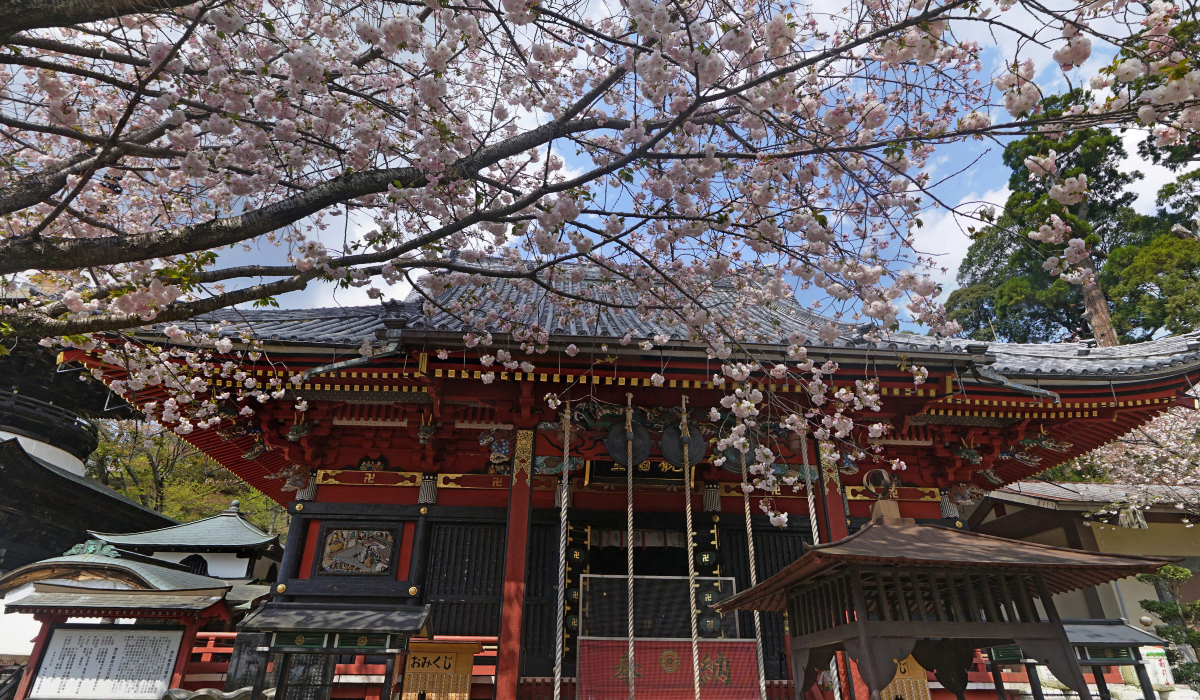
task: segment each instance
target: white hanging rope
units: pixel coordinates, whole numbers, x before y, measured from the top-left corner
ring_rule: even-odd
[[[571,403],[566,401],[563,423],[564,447],[562,482],[560,493],[559,555],[557,599],[558,607],[557,615],[553,696],[553,700],[560,700],[564,651],[564,628],[566,575],[567,561],[566,557],[568,536],[568,510],[570,487],[570,447],[572,435],[571,412]]]
[[[802,456],[805,474],[808,510],[808,515],[810,523],[813,544],[820,544],[819,531],[816,518],[814,485],[810,471],[810,466],[807,448],[807,429],[801,436]],[[834,700],[842,700],[839,673],[836,654],[831,660],[828,671],[832,681]],[[817,463],[821,464],[820,446],[818,442]],[[821,474],[819,470],[817,483],[821,484]],[[796,679],[795,683],[802,679]]]
[[[807,429],[800,435],[803,464],[805,471],[806,491],[808,510],[808,516],[810,524],[812,540],[813,544],[819,544],[820,540],[815,511],[815,497],[807,448]]]
[[[630,700],[634,700],[635,685],[634,640],[635,629],[634,622],[634,602],[633,511],[633,445],[634,437],[633,426],[632,393],[627,393],[627,404],[625,425],[627,444],[626,479],[627,493],[626,554],[627,564],[627,631],[628,641],[627,662],[628,666],[627,671]]]
[[[756,559],[752,525],[749,494],[743,488],[743,500],[749,564],[750,584],[752,588],[757,585]],[[755,634],[758,680],[760,700],[766,700],[766,685],[762,645],[761,624],[760,612],[757,610],[752,611]],[[741,462],[743,483],[747,483],[747,469],[745,452],[741,452]]]
[[[685,509],[687,535],[688,581],[688,595],[694,694],[695,700],[700,700],[700,680],[699,673],[697,612],[696,599],[697,588],[694,555],[694,532],[692,506],[692,466],[690,462],[689,448],[690,436],[687,409],[687,397],[683,395],[680,432],[683,449],[684,475]]]

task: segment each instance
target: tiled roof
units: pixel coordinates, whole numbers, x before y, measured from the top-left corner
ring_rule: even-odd
[[[137,547],[142,548],[167,547],[223,548],[236,549],[268,545],[276,540],[277,536],[267,534],[241,517],[236,500],[230,508],[209,518],[146,532],[120,534],[91,532],[93,536],[106,542],[121,547]]]
[[[1130,486],[1121,484],[1108,484],[1067,482],[1019,481],[991,492],[989,496],[1002,499],[1009,495],[1014,500],[1023,500],[1034,499],[1059,503],[1106,505],[1130,501]],[[1194,497],[1199,489],[1192,487],[1174,487],[1140,486],[1136,488],[1140,492],[1150,491],[1159,493],[1163,498]]]
[[[1019,569],[1042,571],[1050,592],[1059,593],[1122,578],[1133,574],[1154,572],[1165,563],[1182,560],[1178,557],[1153,557],[1084,551],[1028,542],[933,525],[917,525],[913,520],[890,518],[868,523],[856,533],[832,543],[810,546],[804,555],[756,586],[718,603],[718,610],[783,610],[788,590],[813,580],[835,567],[852,564],[961,568],[965,571]]]
[[[987,343],[957,339],[942,339],[910,333],[885,333],[877,343],[863,338],[861,327],[838,322],[839,338],[830,344],[819,340],[818,330],[832,321],[808,310],[792,297],[770,307],[746,303],[732,288],[716,290],[704,300],[706,308],[722,319],[743,341],[763,345],[786,345],[792,336],[801,336],[806,347],[855,349],[865,353],[928,353],[963,360],[982,356],[994,370],[1008,377],[1071,377],[1135,375],[1200,364],[1200,332],[1112,348],[1095,348],[1082,343],[1031,344]],[[348,349],[381,336],[394,338],[418,332],[462,333],[467,329],[463,321],[443,309],[427,315],[421,297],[414,292],[404,302],[392,301],[373,306],[288,310],[227,310],[201,318],[202,324],[225,319],[229,336],[250,329],[259,339],[284,343],[332,345]],[[544,289],[495,280],[484,290],[467,286],[453,287],[436,297],[440,308],[459,306],[485,316],[491,310],[503,316],[513,308],[524,323],[537,323],[559,340],[578,343],[581,339],[616,340],[630,332],[637,341],[663,333],[677,343],[690,337],[684,324],[670,319],[646,320],[630,309],[604,308],[589,318],[567,318]],[[582,282],[556,281],[556,287],[569,294],[587,293],[588,287],[600,284],[599,278],[591,272]],[[628,286],[619,288],[614,302],[633,305],[638,301]]]
[[[74,473],[28,453],[16,438],[4,440],[0,439],[0,463],[20,463],[28,469],[41,469],[57,478],[79,485],[94,492],[97,499],[107,499],[143,513],[149,518],[168,523],[176,522],[174,519],[148,508],[128,497],[88,477]]]
[[[374,338],[376,331],[384,329],[383,318],[385,308],[381,305],[303,309],[263,309],[245,310],[229,309],[204,316],[203,320],[208,323],[226,321],[230,323],[226,335],[236,335],[240,330],[248,328],[260,339],[287,342],[343,345],[348,344],[358,345],[364,337]]]
[[[996,356],[996,362],[990,367],[1008,376],[1023,375],[1104,375],[1144,373],[1197,363],[1200,359],[1200,331],[1138,343],[1108,348],[1089,347],[1081,343],[1034,344],[990,343],[988,351]]]
[[[36,592],[6,606],[6,611],[30,613],[46,612],[51,609],[128,610],[204,610],[224,600],[222,596],[200,595],[144,595],[115,593],[107,591],[88,591],[86,589],[79,592]]]
[[[231,584],[222,580],[128,558],[108,556],[103,554],[75,554],[45,559],[14,570],[0,577],[0,590],[6,580],[22,578],[29,570],[67,565],[78,566],[82,568],[113,569],[125,571],[144,581],[149,588],[162,591],[182,591],[220,589],[228,589]]]

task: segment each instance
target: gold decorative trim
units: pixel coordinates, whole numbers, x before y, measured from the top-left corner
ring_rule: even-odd
[[[941,491],[937,488],[911,487],[898,487],[892,499],[899,501],[936,502],[941,501]],[[875,496],[870,495],[863,486],[846,486],[847,500],[878,500]]]
[[[534,430],[518,430],[514,452],[513,473],[514,485],[519,480],[523,483],[528,484],[532,474]]]
[[[316,485],[365,486],[386,486],[419,487],[423,474],[418,472],[364,471],[355,469],[345,470],[321,470],[317,471]],[[363,479],[345,480],[342,475],[361,475]]]

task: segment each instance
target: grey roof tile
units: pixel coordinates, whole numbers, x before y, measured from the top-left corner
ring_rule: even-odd
[[[223,596],[199,595],[151,595],[125,594],[106,591],[89,591],[85,589],[78,592],[36,592],[7,605],[6,612],[41,612],[56,608],[83,608],[101,610],[204,610],[221,601]]]
[[[924,353],[967,359],[969,345],[986,346],[992,369],[1010,377],[1074,377],[1134,375],[1200,363],[1200,332],[1112,348],[1096,348],[1077,343],[1036,344],[982,343],[960,339],[941,339],[910,333],[884,333],[877,342],[868,341],[850,324],[836,323],[841,336],[830,345],[818,340],[817,329],[831,321],[806,309],[792,297],[768,307],[745,303],[732,288],[717,289],[704,300],[706,307],[727,322],[747,343],[783,345],[793,333],[802,336],[808,348],[859,348],[865,352]],[[202,318],[204,322],[229,321],[228,335],[249,329],[262,340],[352,347],[381,333],[396,337],[400,325],[407,331],[463,332],[468,327],[458,318],[442,309],[427,315],[421,297],[413,293],[404,302],[393,301],[373,306],[280,310],[276,309],[228,310]],[[516,283],[493,281],[487,290],[465,286],[453,287],[436,297],[440,307],[459,305],[484,315],[491,311],[504,314],[512,307],[525,323],[535,322],[559,339],[577,342],[581,339],[616,340],[631,331],[635,339],[648,339],[657,334],[669,335],[676,342],[689,339],[685,324],[669,318],[647,319],[628,309],[602,308],[590,318],[575,318],[560,312],[547,291],[537,286],[526,290]],[[591,270],[582,282],[556,281],[556,287],[575,295],[602,283]],[[613,301],[634,305],[637,299],[628,286],[618,286]]]
[[[124,570],[140,578],[152,589],[166,591],[199,590],[229,588],[231,584],[222,580],[130,559],[99,554],[77,554],[55,557],[39,561],[14,570],[0,577],[0,590],[5,580],[18,577],[33,569],[60,564],[73,564],[88,567]]]
[[[204,519],[160,529],[136,533],[119,534],[91,532],[94,537],[116,546],[149,548],[158,547],[172,547],[221,548],[236,549],[265,546],[275,541],[277,536],[267,534],[241,517],[235,501],[233,506],[217,515]]]
[[[994,497],[1002,497],[1006,494],[1059,502],[1088,503],[1103,505],[1128,502],[1133,491],[1144,492],[1148,491],[1164,498],[1177,497],[1195,497],[1200,488],[1186,486],[1176,487],[1154,486],[1141,486],[1135,487],[1123,484],[1031,481],[1018,481],[990,493]]]

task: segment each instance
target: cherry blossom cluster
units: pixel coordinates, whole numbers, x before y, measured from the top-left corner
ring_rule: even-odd
[[[798,491],[805,477],[794,468],[777,464],[777,453],[761,441],[762,432],[756,429],[768,418],[779,426],[799,435],[811,434],[820,444],[840,444],[841,450],[856,460],[867,457],[865,448],[856,443],[853,433],[858,425],[852,415],[880,411],[881,397],[876,380],[856,380],[852,387],[833,387],[830,377],[840,369],[832,360],[818,365],[801,349],[791,352],[804,360],[793,367],[780,362],[768,367],[756,362],[728,362],[722,365],[722,373],[713,377],[714,384],[727,387],[730,392],[721,399],[720,406],[735,419],[735,425],[715,442],[713,464],[720,466],[732,455],[740,455],[746,476],[741,488],[746,494],[765,493],[759,505],[775,525],[785,525],[788,515],[774,507],[770,497],[784,485]],[[777,395],[767,396],[749,380],[762,372],[772,380],[795,381],[801,389],[802,400],[785,403]],[[880,438],[891,428],[881,421],[862,426],[858,438]],[[714,406],[710,411],[710,419],[717,421],[723,418],[723,412]],[[893,461],[893,469],[904,469],[903,462]],[[873,448],[877,458],[881,450]]]
[[[130,338],[120,342],[110,339],[74,338],[58,342],[43,340],[43,345],[81,350],[97,358],[103,364],[90,370],[92,377],[107,384],[110,390],[141,411],[147,420],[159,422],[181,436],[214,427],[234,415],[244,418],[253,415],[257,406],[283,398],[290,387],[280,376],[259,379],[249,367],[260,362],[268,365],[260,342],[245,331],[237,340],[221,333],[223,324],[217,324],[196,334],[173,324],[161,329],[168,345],[160,346]],[[301,377],[296,373],[289,380],[294,387]],[[303,411],[307,407],[298,405],[297,410]]]
[[[1053,246],[1065,244],[1063,248],[1048,256],[1042,264],[1043,269],[1072,284],[1079,285],[1085,284],[1094,279],[1094,271],[1090,264],[1091,251],[1087,248],[1085,240],[1077,237],[1071,239],[1072,227],[1057,214],[1051,214],[1047,220],[1036,229],[1028,232],[1028,237],[1041,243]],[[1047,156],[1028,156],[1023,163],[1029,171],[1031,180],[1044,180],[1050,183],[1049,196],[1055,201],[1065,206],[1079,204],[1087,198],[1087,176],[1081,173],[1075,176],[1060,178],[1055,151],[1050,150]]]
[[[1074,461],[1072,465],[1076,470],[1100,477],[1119,486],[1125,496],[1092,517],[1099,520],[1130,508],[1145,509],[1151,506],[1170,506],[1179,511],[1180,521],[1190,526],[1200,519],[1200,442],[1195,438],[1200,432],[1200,411],[1191,408],[1174,407],[1142,426]]]
[[[609,7],[565,0],[396,3],[382,0],[203,0],[185,5],[165,0],[160,8],[71,26],[38,26],[4,37],[0,73],[0,285],[34,284],[39,293],[0,309],[5,332],[98,344],[151,322],[164,329],[227,307],[270,299],[323,281],[361,289],[376,300],[414,284],[431,314],[448,314],[467,324],[467,346],[486,348],[504,334],[530,356],[545,352],[557,327],[594,324],[606,313],[629,313],[646,326],[678,327],[722,361],[770,334],[755,314],[802,291],[828,320],[810,329],[820,342],[835,342],[840,321],[867,323],[884,335],[910,322],[946,336],[959,330],[942,307],[933,258],[914,251],[916,230],[938,201],[931,162],[965,140],[1105,124],[1151,126],[1162,144],[1177,143],[1200,126],[1194,48],[1175,36],[1180,10],[1170,2],[1129,5],[1123,0],[1062,1],[1055,6],[1024,0],[849,0],[837,9],[791,0],[745,2],[624,0]],[[1032,40],[1053,53],[1050,69],[1071,72],[1102,47],[1121,53],[1093,82],[1097,101],[1035,124],[1027,117],[1044,114],[1038,69],[1024,48]],[[999,75],[983,75],[983,47],[966,37],[983,28],[1017,39]],[[1088,181],[1077,175],[1049,185],[1063,205],[1085,201]],[[1064,278],[1083,279],[1085,249],[1067,242],[1058,258]],[[546,294],[553,313],[527,302],[534,291]],[[662,342],[626,335],[618,343]]]

